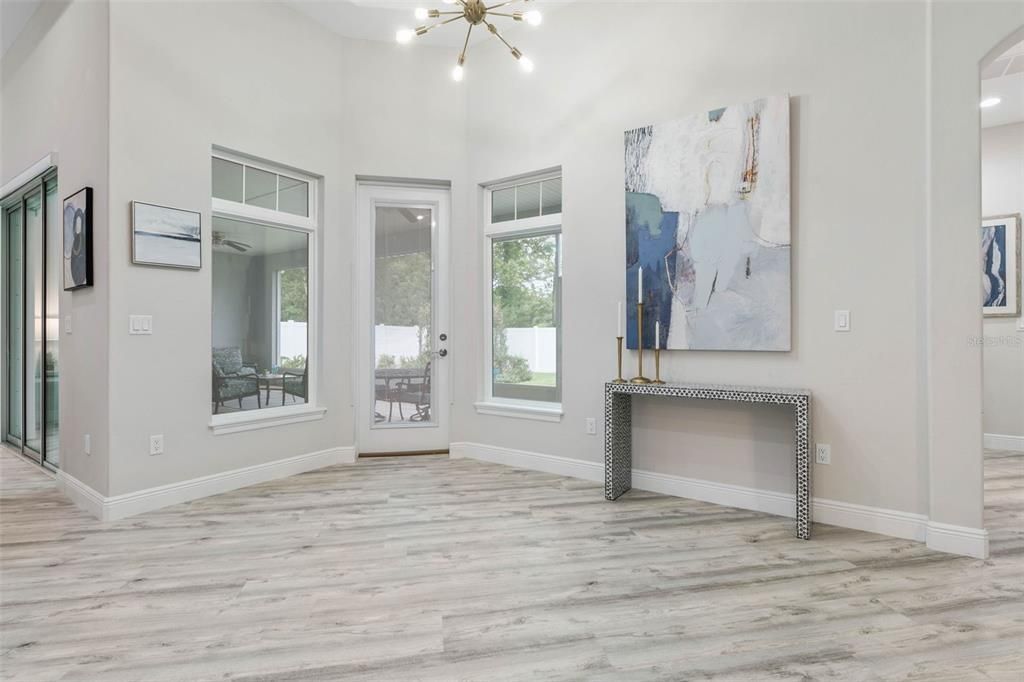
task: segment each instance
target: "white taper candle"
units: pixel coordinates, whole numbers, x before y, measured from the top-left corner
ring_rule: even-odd
[[[660,321],[656,320],[655,327],[655,349],[660,349]]]
[[[643,303],[643,269],[641,265],[638,269],[638,298],[637,303]]]
[[[617,307],[617,337],[623,337],[623,304],[620,300]]]

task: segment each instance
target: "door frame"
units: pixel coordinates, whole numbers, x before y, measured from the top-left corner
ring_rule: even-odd
[[[356,178],[355,224],[354,303],[354,324],[352,378],[356,450],[367,455],[400,454],[416,454],[447,451],[450,443],[452,371],[448,356],[438,356],[441,348],[451,349],[451,192],[449,183],[429,182],[397,182]],[[430,208],[436,217],[431,231],[432,279],[432,390],[431,423],[377,424],[373,418],[376,406],[374,372],[376,358],[374,338],[375,264],[375,209],[379,206],[400,206]],[[447,334],[447,341],[438,343],[440,334]]]

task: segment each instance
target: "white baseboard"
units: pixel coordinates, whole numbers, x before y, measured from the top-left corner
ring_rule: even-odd
[[[62,470],[57,470],[56,475],[57,488],[78,507],[100,520],[104,520],[104,503],[106,499],[103,495],[81,481]]]
[[[597,482],[603,482],[603,465],[576,459],[467,442],[454,442],[449,444],[449,457],[453,459],[470,458],[520,468],[539,471]]]
[[[795,495],[635,469],[631,472],[633,485],[637,489],[787,517],[795,517]],[[925,541],[928,536],[928,519],[926,515],[860,505],[814,497],[812,512],[813,521],[905,539]],[[603,464],[470,442],[451,443],[450,450],[451,458],[470,458],[522,468],[541,471],[599,482],[603,481]]]
[[[104,496],[64,471],[58,471],[57,476],[58,485],[75,504],[103,521],[112,521],[173,505],[337,464],[353,463],[357,460],[354,447],[338,447],[275,461],[115,496],[108,497]]]
[[[938,551],[984,559],[989,556],[989,546],[988,533],[985,529],[966,527],[936,522],[929,522],[927,528],[927,544],[928,548]]]
[[[1024,436],[1018,436],[1010,435],[985,433],[983,444],[986,449],[1003,450],[1024,453]]]

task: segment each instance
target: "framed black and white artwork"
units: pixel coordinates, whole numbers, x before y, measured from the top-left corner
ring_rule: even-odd
[[[132,259],[135,264],[199,270],[201,266],[201,214],[197,212],[132,201]]]
[[[63,270],[64,290],[68,291],[91,286],[93,282],[92,187],[85,187],[64,199],[63,206]]]
[[[983,312],[985,317],[1015,317],[1021,315],[1021,214],[1010,214],[983,218],[981,230],[981,249]]]

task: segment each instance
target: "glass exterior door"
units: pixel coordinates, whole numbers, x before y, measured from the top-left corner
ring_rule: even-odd
[[[59,395],[58,344],[60,275],[60,216],[56,176],[52,173],[4,200],[3,269],[5,333],[4,380],[4,439],[33,459],[56,467],[59,463]]]
[[[360,411],[359,448],[361,453],[444,451],[448,449],[448,393],[447,250],[448,190],[365,185],[360,187],[359,214],[360,255],[358,270],[361,326],[359,358]]]

